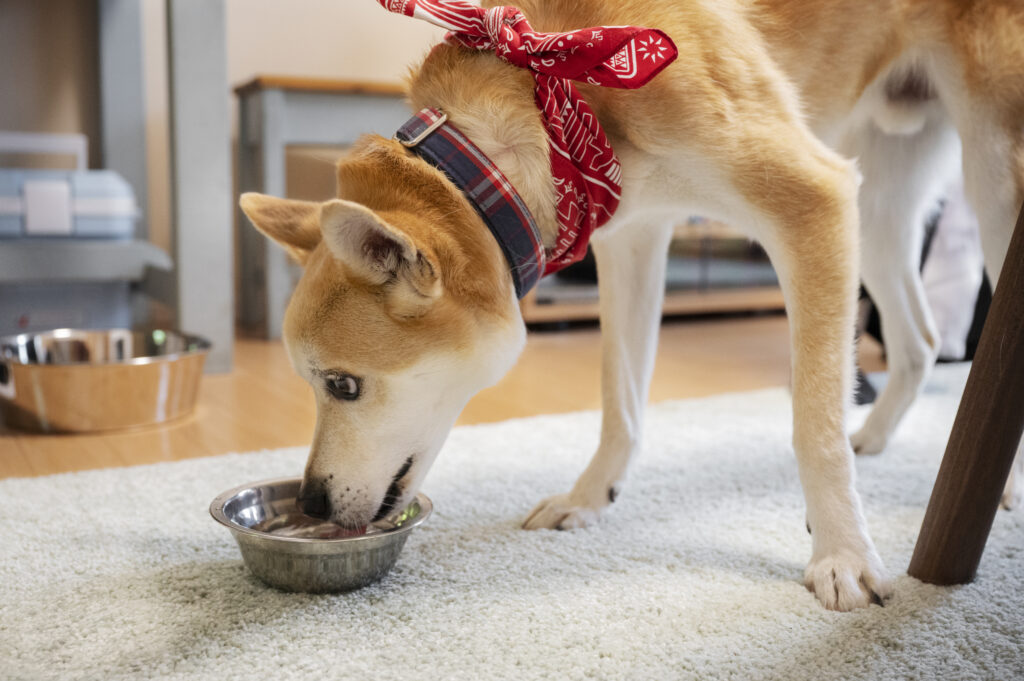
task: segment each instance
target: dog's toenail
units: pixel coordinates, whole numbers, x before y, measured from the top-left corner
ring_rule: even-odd
[[[615,487],[610,487],[608,491],[608,498],[610,503],[614,503],[618,495],[618,492]]]

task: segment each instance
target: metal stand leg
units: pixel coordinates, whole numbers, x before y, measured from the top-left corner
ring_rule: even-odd
[[[231,370],[234,336],[232,215],[229,112],[230,92],[227,84],[226,49],[226,20],[223,0],[167,0],[170,76],[172,202],[172,244],[176,265],[176,295],[179,325],[183,330],[207,337],[214,344],[207,363],[208,370],[218,372]]]

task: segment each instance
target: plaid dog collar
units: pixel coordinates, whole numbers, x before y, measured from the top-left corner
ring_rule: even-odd
[[[520,300],[530,291],[545,272],[545,252],[536,223],[525,204],[512,185],[495,164],[456,127],[447,121],[447,115],[433,108],[426,108],[417,113],[398,130],[396,137],[403,145],[441,171],[466,195],[497,241],[509,264],[517,296]]]

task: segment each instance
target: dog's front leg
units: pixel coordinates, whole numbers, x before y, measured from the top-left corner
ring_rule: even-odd
[[[596,232],[592,244],[598,264],[602,342],[602,425],[600,443],[596,453],[569,493],[548,498],[539,503],[523,523],[526,529],[552,528],[567,529],[585,526],[595,521],[603,508],[615,501],[630,461],[641,447],[642,420],[655,358],[664,292],[667,251],[672,232],[672,224],[626,224],[608,224]]]
[[[793,442],[806,503],[808,529],[812,532],[813,554],[804,576],[806,585],[827,608],[846,611],[880,600],[891,594],[891,584],[870,537],[855,484],[854,456],[844,428],[853,375],[853,327],[857,279],[857,180],[852,167],[809,143],[801,149],[801,137],[795,134],[778,148],[768,139],[758,145],[765,157],[742,178],[757,188],[766,177],[775,191],[759,191],[748,194],[772,212],[778,228],[765,232],[764,246],[769,252],[785,296],[792,341]]]

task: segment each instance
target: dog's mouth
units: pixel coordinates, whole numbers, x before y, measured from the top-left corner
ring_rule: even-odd
[[[413,461],[413,456],[409,456],[402,466],[394,476],[383,498],[382,504],[373,519],[373,523],[384,518],[394,510],[395,506],[401,498],[404,490],[401,485],[402,480],[412,467]]]

